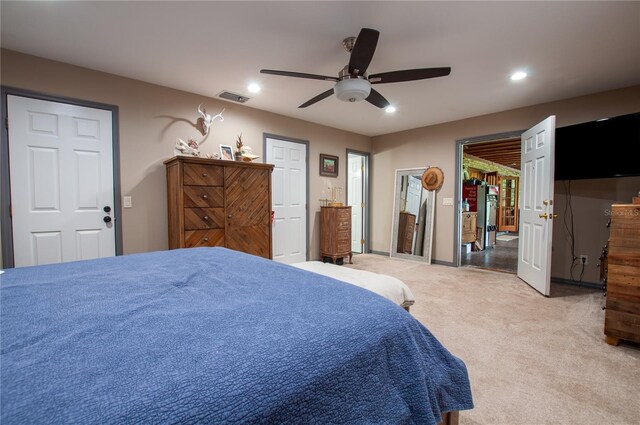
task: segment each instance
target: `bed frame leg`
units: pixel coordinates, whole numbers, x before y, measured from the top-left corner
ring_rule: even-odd
[[[442,420],[439,425],[458,425],[459,423],[459,412],[457,411],[452,411],[450,412],[446,412],[443,416]]]

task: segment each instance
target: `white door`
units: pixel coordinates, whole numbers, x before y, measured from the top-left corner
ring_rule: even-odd
[[[535,289],[546,296],[550,295],[550,281],[553,216],[555,133],[555,116],[551,116],[521,135],[521,164],[520,231],[517,275]]]
[[[363,253],[364,230],[363,221],[364,202],[363,198],[364,188],[364,156],[350,153],[348,155],[348,206],[351,206],[352,220],[352,233],[351,237],[352,241],[352,251],[358,253]]]
[[[422,192],[423,190],[421,180],[420,178],[413,176],[408,176],[408,183],[406,205],[405,210],[415,216],[415,225],[418,226]],[[415,242],[417,233],[415,227],[413,230],[413,235],[412,248],[415,253]]]
[[[274,165],[272,176],[272,209],[275,214],[273,234],[273,260],[288,264],[307,261],[306,242],[307,215],[306,194],[307,183],[306,144],[271,138],[266,138],[266,162]]]
[[[81,260],[115,255],[115,229],[113,220],[106,224],[104,217],[113,217],[114,197],[113,185],[112,120],[110,111],[9,95],[7,108],[9,125],[9,151],[14,254],[14,263],[16,267]],[[109,214],[104,211],[104,207],[109,207]]]

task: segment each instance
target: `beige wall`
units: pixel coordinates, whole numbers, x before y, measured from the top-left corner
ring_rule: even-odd
[[[339,176],[332,184],[345,187],[346,148],[369,152],[371,143],[368,137],[262,111],[245,106],[189,93],[6,50],[1,50],[1,85],[31,90],[43,93],[115,105],[119,107],[121,195],[132,196],[133,208],[123,210],[123,227],[124,253],[132,253],[166,249],[168,245],[165,168],[162,162],[173,155],[173,146],[178,136],[184,140],[191,136],[202,136],[185,119],[195,122],[198,117],[196,109],[199,103],[204,103],[208,112],[218,113],[224,107],[224,123],[214,122],[208,138],[200,150],[204,153],[217,152],[219,143],[235,146],[236,137],[242,132],[243,140],[263,160],[263,132],[309,141],[310,209],[310,258],[319,258],[319,223],[317,219],[323,179],[319,177],[319,153],[339,155]]]
[[[640,85],[628,88],[538,105],[390,134],[372,138],[372,154],[373,170],[371,185],[373,189],[372,202],[371,248],[376,251],[388,252],[390,243],[393,185],[395,169],[431,166],[438,166],[444,171],[445,181],[441,190],[437,193],[434,234],[433,259],[442,262],[452,262],[454,246],[454,206],[442,206],[443,197],[453,198],[455,194],[455,156],[456,140],[480,136],[527,129],[551,115],[557,115],[557,126],[564,126],[596,119],[606,116],[620,115],[640,111]],[[601,243],[587,239],[585,243]]]
[[[568,182],[558,181],[555,185],[555,211],[560,217],[554,221],[553,252],[552,257],[552,276],[565,279],[571,279],[570,267],[572,261],[570,237],[564,223],[566,215],[567,228],[571,226],[570,215],[566,212],[568,187],[570,188],[572,209],[574,218],[573,223],[576,256],[589,255],[588,263],[585,267],[581,281],[591,283],[600,283],[599,275],[600,271],[598,267],[600,255],[609,237],[609,230],[606,226],[609,220],[612,203],[631,203],[632,196],[637,196],[640,191],[640,177],[627,177],[625,178],[590,179],[572,181],[569,187]],[[582,268],[581,263],[577,261],[573,271],[573,279],[578,281]]]

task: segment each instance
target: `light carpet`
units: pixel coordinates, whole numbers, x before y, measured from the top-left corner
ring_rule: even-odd
[[[460,421],[461,425],[617,424],[640,424],[640,347],[629,344],[616,347],[606,344],[603,333],[604,313],[601,309],[604,303],[603,292],[562,285],[552,285],[552,297],[545,298],[513,275],[490,271],[425,264],[370,254],[354,256],[351,267],[391,275],[404,281],[414,293],[416,301],[410,312],[422,323],[455,355],[462,359],[468,367],[475,404],[475,409],[461,412]]]

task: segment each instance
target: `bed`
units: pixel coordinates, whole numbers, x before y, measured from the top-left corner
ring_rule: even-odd
[[[0,421],[3,425],[38,423],[80,423],[84,424],[161,423],[269,424],[284,423],[408,423],[433,424],[456,417],[444,414],[474,407],[465,363],[450,354],[425,327],[397,305],[365,289],[289,266],[223,248],[193,248],[8,270],[0,276]]]
[[[415,298],[409,287],[405,283],[398,279],[391,276],[375,273],[363,270],[359,270],[319,261],[308,261],[299,263],[292,264],[292,266],[315,273],[323,275],[367,289],[380,295],[409,311],[410,306],[415,303]]]

